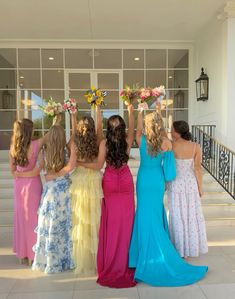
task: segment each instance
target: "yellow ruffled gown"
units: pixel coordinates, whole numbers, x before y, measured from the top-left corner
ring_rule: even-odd
[[[103,194],[101,182],[102,176],[100,171],[82,167],[78,167],[71,176],[72,182],[71,189],[70,187],[72,202],[72,227],[73,255],[76,267],[75,272],[79,274],[90,275],[96,274],[96,258],[98,243],[98,234],[100,219],[101,201],[103,197]]]

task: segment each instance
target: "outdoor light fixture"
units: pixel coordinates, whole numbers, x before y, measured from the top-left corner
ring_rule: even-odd
[[[196,91],[197,101],[204,101],[208,100],[209,93],[209,77],[204,73],[204,69],[202,66],[201,70],[201,74],[199,78],[195,81],[196,83]]]

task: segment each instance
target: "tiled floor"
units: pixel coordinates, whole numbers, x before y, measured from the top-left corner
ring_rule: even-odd
[[[71,272],[67,272],[59,275],[45,275],[39,272],[33,272],[27,267],[19,264],[17,260],[11,252],[11,248],[0,248],[0,299],[49,299],[53,298],[58,299],[127,299],[179,299],[235,299],[235,226],[214,226],[208,227],[209,253],[202,257],[188,260],[193,264],[208,265],[209,269],[207,276],[203,280],[196,284],[191,286],[175,288],[158,288],[150,287],[144,284],[139,284],[137,287],[129,289],[112,289],[101,287],[95,283],[95,277],[88,277],[84,278],[78,277]]]

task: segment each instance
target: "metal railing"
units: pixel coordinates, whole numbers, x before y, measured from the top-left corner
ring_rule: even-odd
[[[201,147],[202,151],[202,165],[231,196],[235,199],[235,152],[229,149],[214,138],[215,126],[192,126],[192,130],[193,140],[199,143]]]

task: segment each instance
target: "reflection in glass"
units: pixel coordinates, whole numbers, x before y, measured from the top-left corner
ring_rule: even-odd
[[[166,92],[166,96],[168,103],[171,101],[171,106],[168,107],[171,108],[188,108],[188,92],[187,90],[183,90],[179,89],[180,90],[171,90]]]
[[[43,117],[42,122],[43,120],[44,128],[45,130],[49,129],[52,126],[53,122],[53,118],[48,116],[44,114]],[[65,115],[63,112],[62,117],[62,119],[60,123],[61,126],[65,127]]]
[[[164,49],[147,49],[146,52],[146,67],[147,69],[156,68],[166,68],[166,50]]]
[[[109,118],[110,117],[113,115],[119,115],[119,110],[117,109],[110,109],[106,111],[104,110],[100,111],[102,112],[103,122],[103,129],[105,130],[104,132],[104,136],[106,133],[107,125],[107,121]]]
[[[108,91],[108,93],[104,100],[105,104],[105,106],[102,106],[102,109],[115,109],[113,110],[119,109],[119,92],[117,91]]]
[[[144,50],[139,49],[135,50],[129,49],[124,49],[123,52],[123,68],[126,69],[135,69],[135,68],[139,69],[143,69],[144,67]]]
[[[85,91],[83,90],[81,91],[70,91],[69,93],[69,97],[72,98],[76,99],[76,101],[78,104],[79,110],[82,109],[90,109],[90,105],[87,102],[86,98],[84,97]]]
[[[0,111],[0,120],[1,118],[0,125],[0,130],[11,130],[13,128],[13,124],[16,119],[16,111],[8,111],[4,110],[6,111]]]
[[[42,83],[43,89],[64,89],[64,71],[60,70],[43,70],[42,73]]]
[[[144,86],[144,70],[124,70],[123,73],[123,82],[124,88],[127,85],[132,87],[134,85],[138,84],[140,88]]]
[[[34,129],[37,130],[41,130],[42,128],[42,122],[43,112],[41,110],[37,109],[39,110],[20,109],[18,113],[19,119],[28,118],[32,120],[34,124]]]
[[[51,97],[54,101],[58,102],[63,103],[65,98],[65,94],[63,90],[43,90],[43,97],[42,95],[43,100],[43,104],[45,104]]]
[[[102,69],[121,69],[122,67],[122,54],[121,49],[95,49],[94,52],[94,56],[95,68]]]
[[[189,63],[188,60],[188,50],[178,49],[169,49],[168,52],[168,68],[188,68]]]
[[[16,49],[8,48],[1,48],[0,51],[0,68],[15,68],[17,67],[16,58]]]
[[[63,49],[43,49],[41,50],[42,62],[42,68],[62,68],[64,67],[63,58]]]
[[[69,73],[69,88],[72,89],[90,89],[91,85],[90,73]]]
[[[38,106],[41,105],[42,105],[41,91],[39,90],[21,90],[20,96],[21,94],[20,105],[20,109],[30,110],[33,109],[38,109]]]
[[[149,87],[153,88],[157,86],[163,85],[166,86],[166,71],[164,70],[147,70],[146,73],[146,86]]]
[[[92,69],[93,67],[93,54],[92,49],[65,49],[65,68],[71,68],[76,69],[74,68],[83,69]]]
[[[0,109],[16,109],[16,91],[12,90],[8,90],[7,88],[4,90],[0,90]]]
[[[119,74],[115,73],[98,73],[98,87],[102,89],[108,90],[109,89],[119,89]]]
[[[41,87],[41,81],[40,74],[40,70],[19,70],[19,85],[21,89],[40,89]]]
[[[188,88],[188,70],[169,70],[168,73],[168,88]]]
[[[16,81],[17,83],[16,76],[16,71],[14,70],[0,70],[0,89],[8,89],[6,88],[12,89],[16,89]]]
[[[183,120],[187,122],[188,122],[188,112],[187,108],[186,110],[173,110],[169,109],[167,115],[168,113],[168,121],[167,125],[170,131],[172,127],[172,125],[174,121]]]
[[[40,68],[40,50],[38,49],[18,49],[18,58],[19,68]]]

